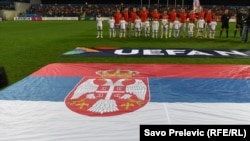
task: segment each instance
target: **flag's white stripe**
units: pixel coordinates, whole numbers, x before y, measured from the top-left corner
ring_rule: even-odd
[[[250,124],[250,103],[167,103],[168,110],[172,125],[173,124]]]
[[[63,140],[84,141],[82,140],[91,141],[101,141],[105,140],[112,141],[139,141],[139,125],[142,124],[250,124],[250,103],[173,103],[150,103],[135,112],[112,117],[89,117],[77,114],[68,110],[63,102],[44,102],[34,101],[30,102],[26,101],[2,101],[0,101],[0,125],[1,140],[6,141],[11,141],[15,140],[22,141],[48,141]]]

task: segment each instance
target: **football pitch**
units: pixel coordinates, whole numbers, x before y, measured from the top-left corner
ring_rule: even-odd
[[[1,32],[0,37],[0,65],[4,67],[6,71],[10,85],[20,80],[29,75],[33,72],[46,65],[51,63],[62,62],[76,62],[121,63],[157,63],[180,64],[250,64],[249,58],[202,58],[164,57],[158,57],[154,58],[150,57],[137,57],[139,58],[131,57],[62,57],[63,53],[71,50],[77,47],[96,47],[100,46],[111,47],[142,48],[182,48],[205,49],[250,49],[250,41],[247,43],[241,43],[238,33],[236,38],[233,38],[235,23],[230,24],[229,38],[225,38],[225,30],[223,33],[222,38],[219,38],[220,25],[217,26],[216,39],[182,38],[178,38],[160,39],[127,37],[126,39],[114,38],[109,38],[108,31],[108,23],[104,21],[104,38],[100,39],[96,38],[97,34],[95,21],[2,21],[0,25]]]

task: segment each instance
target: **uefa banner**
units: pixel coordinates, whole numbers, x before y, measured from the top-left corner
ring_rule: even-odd
[[[99,57],[186,57],[191,58],[189,57],[195,58],[193,57],[219,58],[249,58],[250,56],[250,50],[246,49],[233,50],[231,49],[199,49],[177,48],[142,48],[144,47],[138,48],[130,48],[108,47],[96,47],[92,48],[86,47],[76,47],[76,48],[70,51],[68,51],[62,54],[63,57],[90,57],[94,56]]]

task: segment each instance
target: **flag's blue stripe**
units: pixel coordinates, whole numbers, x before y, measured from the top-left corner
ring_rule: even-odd
[[[160,78],[155,79],[151,78],[153,79],[149,79],[150,83],[151,101],[164,102],[221,102],[250,102],[250,79],[234,79],[208,78],[204,79],[204,78],[200,79],[194,78],[167,78],[158,79]]]
[[[239,102],[237,103],[246,102],[250,102],[250,79],[226,79],[212,78],[208,79],[200,78],[149,78],[150,100],[152,102]],[[0,100],[21,100],[44,101],[63,101],[67,95],[75,86],[82,78],[80,77],[44,77],[30,76],[3,90],[0,93]]]
[[[65,97],[75,86],[82,78],[83,77],[44,77],[28,76],[28,77],[1,91],[0,92],[0,99],[17,100],[23,100],[42,101],[64,101]]]

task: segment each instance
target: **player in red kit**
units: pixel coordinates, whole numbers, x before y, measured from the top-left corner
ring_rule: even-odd
[[[204,18],[205,14],[204,10],[201,8],[199,12],[196,13],[196,16],[197,20],[202,19],[200,18]]]
[[[161,13],[161,18],[166,17],[164,18],[169,19],[169,15],[167,10],[164,10],[162,14]]]
[[[194,10],[190,10],[190,12],[188,14],[188,31],[189,37],[193,37],[195,33],[194,32],[196,24],[195,26],[195,24],[197,21],[196,16],[196,12],[195,14]]]
[[[125,7],[122,12],[122,15],[124,19],[126,22],[126,28],[128,31],[129,27],[128,25],[129,23],[129,11],[127,7]]]
[[[175,20],[176,22],[177,17],[177,13],[175,8],[173,9],[172,10],[169,14],[169,23],[170,21],[169,26],[169,37],[171,37],[173,31],[173,27]]]
[[[213,20],[213,16],[212,11],[213,10],[209,9],[208,10],[205,14],[205,18],[204,18],[206,23],[205,26],[205,38],[208,37],[208,33],[209,34],[211,29],[210,29],[209,25]]]
[[[186,35],[185,36],[186,30],[186,23],[188,16],[185,10],[186,9],[181,9],[181,12],[179,13],[180,23],[180,34],[179,32],[180,36],[185,37]]]
[[[161,15],[156,8],[151,12],[151,18],[154,19],[159,20]]]
[[[191,10],[188,15],[189,21],[190,22],[195,23],[196,21],[196,15],[193,10]]]
[[[168,38],[168,28],[169,20],[169,16],[167,12],[168,11],[163,11],[163,13],[161,15],[161,38],[166,37],[164,38]]]
[[[119,32],[120,28],[120,22],[123,16],[122,15],[119,9],[118,8],[115,14],[114,13],[115,27],[115,35],[113,36],[116,36],[116,33]]]
[[[200,11],[196,13],[196,27],[197,27],[199,27],[198,22],[200,20],[205,18],[204,15],[205,17],[205,13],[203,9],[204,8],[200,8]],[[197,32],[196,35],[198,35],[198,30],[199,32],[198,28],[197,28]]]
[[[130,29],[131,27],[131,33],[134,33],[135,29],[135,20],[137,17],[138,16],[136,7],[133,7],[131,12],[130,13],[130,18],[129,16],[131,24]]]
[[[142,8],[139,14],[140,18],[141,18],[142,22],[144,22],[148,19],[149,11],[145,8],[147,7],[142,7]]]
[[[149,12],[146,8],[147,7],[142,7],[142,8],[139,14],[142,24],[142,27],[141,27],[143,30],[145,27],[145,22],[148,20]],[[147,32],[146,34],[145,29],[144,31],[146,37]]]

